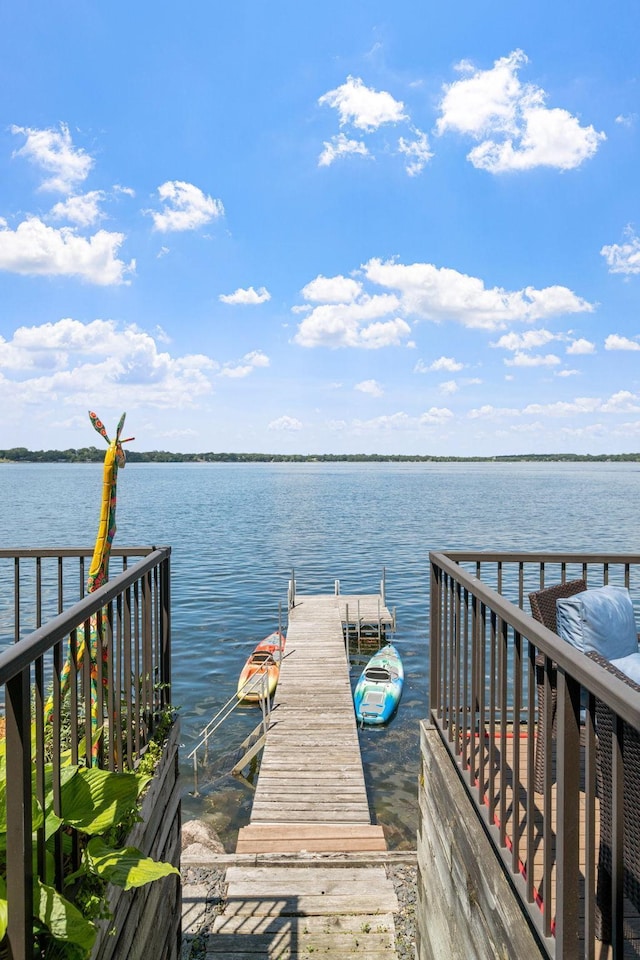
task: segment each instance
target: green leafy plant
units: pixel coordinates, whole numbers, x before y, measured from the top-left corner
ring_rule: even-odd
[[[138,849],[118,845],[117,839],[127,826],[139,819],[138,806],[140,795],[151,778],[147,773],[116,773],[92,767],[83,767],[66,764],[60,771],[61,815],[54,813],[53,794],[53,767],[45,766],[45,798],[42,807],[35,798],[35,768],[32,819],[35,849],[37,831],[43,824],[47,851],[45,877],[34,879],[33,897],[36,939],[34,956],[49,960],[84,960],[90,956],[97,932],[94,920],[104,917],[104,888],[110,883],[128,890],[179,872],[173,865],[144,856]],[[0,947],[6,933],[8,910],[6,884],[6,771],[4,758],[0,753]],[[66,874],[64,895],[53,887],[53,851],[56,833],[62,834],[63,849],[70,849],[72,836],[76,834],[82,855],[79,868]]]

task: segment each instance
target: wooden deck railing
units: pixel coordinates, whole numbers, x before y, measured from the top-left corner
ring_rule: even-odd
[[[44,824],[32,834],[32,793],[45,809],[45,767],[53,781],[53,813],[60,814],[61,770],[65,751],[74,764],[96,765],[112,770],[133,769],[153,735],[155,722],[171,702],[170,547],[113,548],[112,578],[98,591],[84,596],[85,575],[92,549],[0,550],[0,694],[4,693],[6,768],[6,850],[8,917],[7,946],[13,960],[31,960],[33,953],[33,872],[44,878],[46,852]],[[57,832],[54,852],[56,885],[61,891],[63,862],[62,836]],[[78,656],[84,636],[100,637],[93,665],[90,655]],[[122,571],[114,576],[113,569],[120,562]],[[92,722],[92,685],[94,690],[94,717]]]
[[[628,586],[635,604],[640,602],[640,556],[456,552],[431,553],[430,654],[430,715],[451,755],[495,849],[510,874],[523,909],[549,956],[569,960],[607,955],[622,958],[630,919],[622,904],[623,794],[625,787],[622,729],[625,723],[640,731],[640,696],[530,616],[528,593],[582,576],[592,588],[608,583]],[[619,813],[614,829],[612,902],[603,904],[598,891],[599,796],[596,786],[597,741],[596,700],[606,703],[613,712],[613,809]],[[542,680],[545,686],[544,709],[550,712],[552,684],[557,692],[557,727],[554,734],[548,713],[545,725],[538,714],[536,687]],[[602,954],[596,935],[598,911],[604,909],[613,917],[612,946]],[[537,729],[545,728],[543,789],[536,790],[534,765]]]

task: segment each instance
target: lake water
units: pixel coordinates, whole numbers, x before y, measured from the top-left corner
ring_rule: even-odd
[[[186,760],[203,725],[233,696],[241,666],[256,642],[277,626],[280,602],[286,626],[287,583],[294,568],[299,593],[332,592],[335,578],[340,580],[342,593],[376,593],[385,568],[387,604],[398,612],[395,641],[405,661],[406,681],[400,710],[388,728],[359,731],[372,809],[387,829],[391,847],[413,847],[417,820],[418,724],[427,711],[429,551],[433,549],[568,550],[634,552],[640,548],[640,464],[459,464],[130,464],[119,475],[116,545],[169,544],[172,548],[172,620],[174,700],[181,710],[184,817],[210,818],[230,850],[239,827],[249,821],[252,788],[228,775],[236,749],[258,720],[257,708],[243,707],[228,720],[210,750],[206,767],[200,773],[200,797],[193,796],[192,767]],[[103,467],[89,464],[1,464],[0,469],[0,547],[93,546],[98,522]],[[354,656],[351,669],[353,684],[363,666]]]

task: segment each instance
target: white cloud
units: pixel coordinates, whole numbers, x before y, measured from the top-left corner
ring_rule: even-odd
[[[609,334],[605,340],[605,350],[612,350],[635,351],[640,350],[640,342],[628,338],[617,334]]]
[[[618,115],[615,119],[615,123],[627,127],[632,127],[635,123],[637,119],[637,114],[630,114],[628,115]]]
[[[594,413],[602,408],[602,401],[598,398],[577,398],[572,401],[558,401],[547,404],[529,404],[522,410],[523,414],[544,415],[554,417],[562,417],[577,414],[581,415]]]
[[[82,195],[69,196],[65,201],[58,202],[52,209],[51,215],[55,220],[67,220],[80,226],[85,227],[91,226],[104,216],[99,206],[105,199],[105,191],[95,190]]]
[[[424,372],[431,371],[438,372],[442,371],[455,372],[461,371],[465,365],[453,358],[442,356],[441,357],[432,362],[429,366],[424,365],[421,360],[416,366],[416,372]],[[421,365],[419,370],[417,367]]]
[[[11,130],[13,134],[25,136],[26,140],[23,146],[15,152],[13,156],[23,156],[50,175],[41,185],[41,189],[54,190],[63,193],[70,193],[77,184],[85,180],[93,165],[93,160],[82,148],[74,148],[67,124],[61,123],[59,130],[51,129],[35,129],[12,125]]]
[[[586,339],[582,338],[578,338],[570,343],[565,352],[569,355],[585,355],[594,354],[596,351],[595,345]]]
[[[248,289],[238,288],[233,294],[221,294],[218,299],[227,304],[257,305],[268,301],[272,298],[266,287],[260,287],[257,292],[251,285]]]
[[[371,349],[377,349],[389,346],[397,346],[410,334],[410,326],[401,317],[391,320],[375,322],[363,327],[359,332],[361,346]]]
[[[269,358],[261,351],[252,351],[244,356],[241,361],[235,362],[230,361],[224,364],[220,372],[220,376],[231,378],[243,378],[247,376],[257,368],[268,367],[270,364]]]
[[[328,278],[320,275],[305,285],[301,292],[305,300],[317,302],[334,303],[350,303],[362,292],[362,284],[352,279],[341,275]]]
[[[400,137],[398,143],[398,151],[406,157],[405,169],[409,176],[415,176],[422,172],[427,163],[434,155],[429,146],[429,142],[426,134],[418,130],[415,130],[415,140],[410,140]]]
[[[121,412],[123,404],[139,408],[144,405],[168,409],[193,406],[198,397],[211,393],[211,383],[208,374],[216,369],[217,363],[205,355],[171,356],[167,351],[159,350],[156,338],[132,325],[123,328],[111,320],[96,320],[88,323],[66,318],[54,323],[18,328],[10,341],[0,341],[0,369],[12,375],[11,379],[4,377],[4,392],[12,397],[12,403],[20,408],[33,403],[61,404],[94,408],[98,397],[104,409],[115,406]]]
[[[560,339],[558,335],[552,333],[544,329],[537,330],[529,330],[522,333],[511,332],[502,336],[495,342],[490,344],[491,347],[501,348],[512,351],[530,350],[547,344],[555,340]]]
[[[443,424],[452,419],[454,415],[448,408],[440,408],[432,407],[421,415],[419,419],[421,424],[427,425],[438,424]]]
[[[621,390],[612,395],[601,407],[602,412],[609,413],[617,413],[640,412],[640,407],[638,404],[639,397],[627,390]]]
[[[570,369],[566,368],[555,372],[555,375],[559,377],[567,377],[579,375],[579,371],[575,369]]]
[[[339,87],[326,93],[319,98],[318,103],[336,108],[339,114],[341,127],[348,124],[365,131],[375,130],[385,123],[395,123],[407,119],[402,102],[395,100],[391,94],[385,91],[377,91],[364,85],[362,79],[348,76],[347,81]]]
[[[367,420],[354,419],[349,425],[341,421],[334,424],[335,428],[343,430],[348,426],[354,435],[382,433],[386,434],[393,433],[419,432],[423,428],[430,428],[444,425],[453,418],[453,413],[447,408],[440,408],[432,407],[421,415],[411,416],[404,411],[383,415]]]
[[[593,126],[584,127],[565,109],[545,107],[546,94],[542,89],[531,84],[522,85],[518,77],[518,70],[529,61],[520,49],[494,62],[490,70],[479,70],[467,63],[459,65],[460,72],[471,74],[445,87],[440,105],[441,115],[436,123],[439,135],[451,130],[473,137],[480,142],[467,156],[474,166],[492,173],[531,169],[540,165],[565,170],[576,168],[595,153],[606,134],[596,132]]]
[[[359,301],[346,304],[323,304],[315,307],[311,312],[300,324],[293,342],[305,347],[362,347],[373,349],[398,344],[410,334],[410,326],[400,318],[384,320],[380,319],[396,311],[399,304],[397,297],[386,294],[370,297],[363,297]]]
[[[469,276],[448,268],[440,268],[428,263],[405,264],[373,258],[362,267],[366,276],[371,282],[400,292],[403,315],[438,322],[448,320],[458,322],[466,327],[490,330],[498,330],[515,321],[533,322],[564,313],[591,312],[594,307],[565,287],[554,286],[538,290],[528,286],[520,291],[509,291],[496,287],[487,289],[481,279]]]
[[[444,395],[452,395],[458,392],[460,388],[458,384],[455,380],[449,380],[441,383],[438,388],[440,392]]]
[[[513,357],[509,359],[505,358],[504,362],[507,366],[526,367],[553,366],[561,364],[560,358],[553,354],[539,355],[534,355],[516,351]]]
[[[303,424],[299,419],[285,415],[268,423],[268,429],[281,432],[296,432],[303,429]]]
[[[602,247],[600,253],[605,259],[611,273],[634,274],[640,273],[640,239],[629,227],[626,232],[629,240],[622,244],[614,244]]]
[[[354,388],[356,390],[374,397],[383,397],[384,391],[378,382],[373,379],[369,379],[356,384]]]
[[[192,230],[208,223],[224,214],[224,208],[221,201],[204,194],[202,190],[192,184],[181,181],[167,181],[158,188],[158,195],[164,205],[162,211],[145,211],[151,214],[155,229],[162,232]]]
[[[102,230],[87,238],[78,236],[71,227],[63,227],[57,230],[46,225],[36,217],[32,217],[19,224],[15,231],[10,229],[5,221],[0,218],[0,270],[26,275],[75,276],[97,285],[113,285],[125,283],[125,275],[135,270],[135,259],[127,264],[116,256],[124,240],[124,234]]]
[[[319,157],[318,162],[318,166],[329,166],[337,159],[352,155],[369,156],[369,150],[363,142],[348,138],[342,133],[332,137],[330,141],[323,141],[324,148]]]
[[[475,408],[470,410],[467,415],[471,419],[501,419],[505,417],[516,417],[520,416],[520,411],[514,408],[499,408],[489,404],[485,404],[479,408]]]

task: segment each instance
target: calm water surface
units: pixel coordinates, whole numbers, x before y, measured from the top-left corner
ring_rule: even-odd
[[[200,796],[194,797],[192,770],[186,759],[202,727],[234,693],[240,668],[255,643],[277,626],[279,601],[286,612],[287,583],[294,568],[299,593],[331,592],[337,578],[344,593],[376,592],[385,567],[388,605],[398,611],[396,641],[405,662],[406,682],[399,713],[387,728],[359,731],[369,794],[378,821],[386,825],[392,847],[413,846],[417,819],[418,723],[426,714],[428,678],[428,554],[431,549],[637,551],[640,544],[640,465],[636,464],[129,464],[119,477],[117,545],[168,544],[172,547],[172,590],[174,699],[181,709],[184,817],[210,817],[229,849],[240,826],[249,821],[252,788],[228,775],[238,745],[259,720],[256,708],[244,707],[234,713],[209,751],[208,763],[200,773]],[[98,524],[102,471],[101,465],[0,464],[0,546],[93,546]],[[363,665],[355,656],[351,669],[353,684]]]

